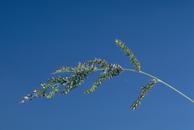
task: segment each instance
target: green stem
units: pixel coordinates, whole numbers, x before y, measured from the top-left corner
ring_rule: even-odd
[[[185,98],[189,101],[193,103],[194,103],[194,100],[185,94],[178,90],[174,87],[168,83],[162,80],[157,77],[145,72],[141,71],[137,71],[133,69],[124,69],[124,71],[128,71],[138,73],[149,77],[155,79],[159,82],[161,83],[172,90],[180,95]]]

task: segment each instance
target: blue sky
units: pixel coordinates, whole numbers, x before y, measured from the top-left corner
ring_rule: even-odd
[[[194,105],[164,86],[159,83],[146,97],[142,104],[137,111],[131,111],[129,107],[138,95],[140,87],[149,81],[147,77],[132,73],[125,73],[111,81],[105,82],[101,88],[93,94],[87,96],[83,94],[83,90],[91,85],[92,81],[95,77],[89,79],[87,83],[66,97],[59,96],[50,101],[40,99],[24,105],[18,104],[18,101],[27,93],[38,87],[40,82],[45,81],[50,77],[50,73],[60,66],[66,65],[75,66],[79,61],[83,62],[96,57],[103,58],[112,63],[118,63],[126,67],[131,67],[128,60],[114,44],[114,39],[118,38],[126,42],[127,46],[131,48],[138,58],[142,65],[143,70],[151,73],[170,83],[183,92],[194,98],[194,82],[193,78],[194,74],[194,62],[193,58],[194,54],[194,25],[194,2],[190,0],[167,0],[145,1],[119,0],[105,1],[101,0],[91,1],[59,0],[51,1],[49,0],[19,1],[6,0],[8,1],[0,1],[0,84],[0,103],[0,130],[54,130],[120,130],[130,129],[137,130],[194,130]]]

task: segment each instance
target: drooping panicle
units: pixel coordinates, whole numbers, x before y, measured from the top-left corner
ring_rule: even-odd
[[[95,58],[94,60],[90,60],[84,63],[79,63],[77,66],[73,67],[63,67],[55,71],[54,76],[46,82],[45,83],[41,83],[41,88],[38,90],[34,91],[34,92],[23,97],[21,103],[26,103],[24,102],[30,101],[35,98],[41,97],[49,99],[51,99],[57,94],[67,94],[73,90],[74,89],[80,86],[85,82],[89,75],[93,73],[98,70],[101,70],[102,73],[100,74],[99,79],[95,82],[93,86],[99,86],[103,80],[112,78],[116,76],[122,71],[122,67],[120,65],[114,64],[110,64],[106,61],[102,59],[99,59]],[[68,76],[64,76],[65,73],[68,73]],[[92,89],[97,89],[94,87],[92,87]]]
[[[135,70],[139,72],[141,69],[141,65],[139,61],[137,59],[133,53],[125,44],[126,43],[124,43],[120,40],[116,39],[115,41],[116,45],[117,45],[121,48],[124,53],[130,60],[133,65]]]
[[[70,67],[68,66],[60,68],[55,71],[52,76],[47,82],[43,83],[40,84],[41,88],[40,89],[36,89],[31,93],[30,93],[23,97],[20,103],[25,103],[32,100],[36,98],[41,98],[52,99],[55,95],[59,94],[63,95],[67,94],[84,83],[89,76],[91,74],[97,71],[99,72],[99,76],[97,80],[95,81],[91,87],[85,90],[85,93],[88,94],[95,92],[98,87],[107,79],[111,79],[119,75],[122,71],[135,72],[146,76],[152,79],[151,81],[142,88],[139,95],[135,101],[131,106],[131,110],[136,110],[141,103],[147,93],[159,82],[166,86],[185,98],[193,103],[194,103],[193,99],[178,90],[168,83],[158,78],[157,77],[143,71],[141,71],[141,67],[140,63],[134,55],[132,51],[125,45],[125,43],[120,40],[116,39],[115,42],[117,46],[119,46],[124,53],[129,59],[133,66],[133,68],[122,68],[120,65],[116,64],[111,64],[106,61],[107,60],[102,59],[98,59],[96,58],[83,63],[79,63],[78,65],[74,67]]]

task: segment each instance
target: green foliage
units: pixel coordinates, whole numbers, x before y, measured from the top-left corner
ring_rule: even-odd
[[[124,53],[130,60],[134,67],[134,68],[136,71],[140,71],[141,70],[141,66],[139,62],[135,56],[134,55],[132,51],[120,40],[116,39],[115,41],[116,45],[117,45],[121,48]]]
[[[136,100],[131,106],[132,111],[133,110],[136,110],[137,108],[141,103],[141,102],[144,98],[147,93],[155,86],[158,81],[156,79],[152,79],[151,81],[142,88],[140,94]]]

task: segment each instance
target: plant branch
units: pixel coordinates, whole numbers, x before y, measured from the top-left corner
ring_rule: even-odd
[[[83,63],[79,63],[77,66],[73,67],[68,67],[68,66],[57,69],[53,74],[54,77],[50,78],[47,82],[43,83],[41,83],[41,87],[40,89],[36,89],[31,93],[24,96],[20,103],[24,103],[28,101],[30,101],[35,98],[39,98],[43,97],[48,99],[52,99],[57,94],[63,94],[61,95],[67,94],[84,83],[90,74],[94,73],[97,71],[101,71],[101,72],[98,78],[89,89],[85,90],[85,93],[88,94],[93,93],[101,85],[103,81],[108,79],[112,79],[117,76],[122,72],[131,72],[138,73],[147,77],[151,78],[150,82],[146,84],[146,85],[142,87],[139,95],[135,101],[131,106],[132,110],[136,110],[137,108],[141,103],[147,93],[158,83],[160,83],[177,93],[189,101],[193,103],[194,103],[194,100],[174,87],[168,83],[153,75],[149,73],[142,71],[141,70],[141,65],[139,61],[137,59],[132,51],[127,47],[125,43],[120,40],[116,39],[115,43],[123,52],[126,55],[133,66],[133,68],[132,69],[128,68],[124,68],[120,65],[118,64],[114,64],[110,63],[103,59],[98,59],[96,58]]]

